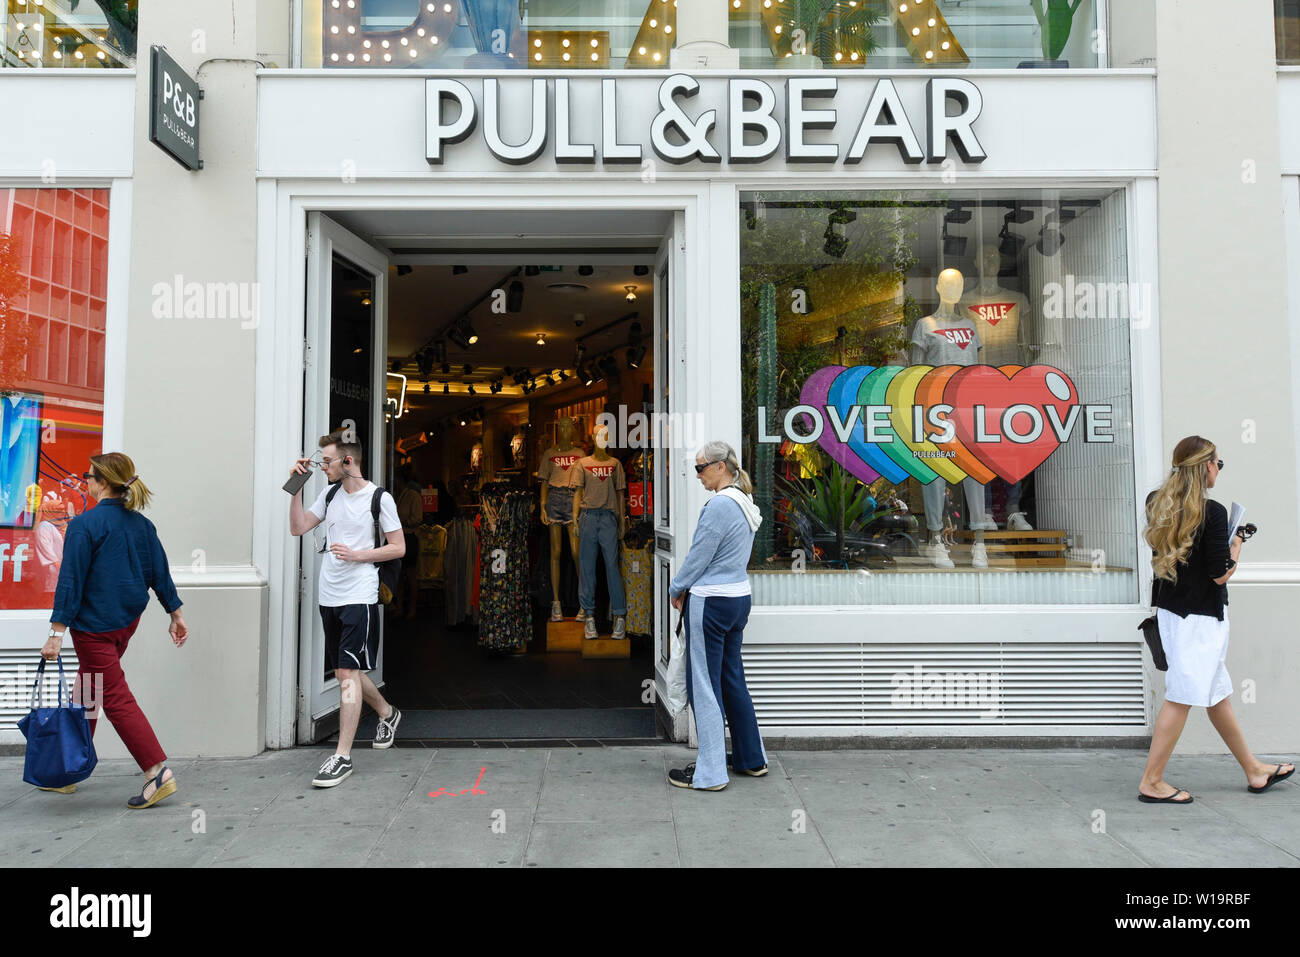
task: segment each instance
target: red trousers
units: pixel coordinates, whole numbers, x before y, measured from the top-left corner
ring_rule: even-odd
[[[91,633],[69,629],[80,666],[72,698],[79,703],[100,706],[130,753],[144,772],[165,760],[166,756],[152,729],[127,684],[120,660],[139,622],[138,618],[127,627],[104,633]],[[102,676],[102,701],[86,702],[82,700],[83,692],[96,693],[99,676]],[[97,708],[92,707],[89,721],[93,736],[97,723]]]

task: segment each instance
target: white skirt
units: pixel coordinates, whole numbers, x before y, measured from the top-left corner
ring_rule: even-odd
[[[1222,621],[1203,615],[1189,615],[1185,618],[1162,608],[1157,611],[1161,640],[1168,664],[1165,698],[1172,702],[1201,707],[1211,707],[1232,694],[1232,683],[1225,664],[1229,638],[1229,623],[1226,616]]]

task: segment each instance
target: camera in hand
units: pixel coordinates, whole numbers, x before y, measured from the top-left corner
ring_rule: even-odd
[[[1238,527],[1237,532],[1239,534],[1243,541],[1247,540],[1257,532],[1257,526],[1252,523],[1244,523]]]

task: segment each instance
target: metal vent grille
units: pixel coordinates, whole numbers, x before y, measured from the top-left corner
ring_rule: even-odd
[[[913,643],[751,644],[743,652],[746,679],[760,723],[780,727],[971,726],[990,728],[1034,725],[1085,728],[1146,725],[1141,646],[1135,643],[1013,643],[943,644]]]
[[[39,659],[38,651],[34,650],[0,649],[0,732],[16,730],[16,722],[29,713],[31,692]],[[58,669],[56,662],[46,667],[42,691],[43,700],[51,706],[57,695]],[[73,686],[79,665],[75,654],[69,649],[65,649],[62,654],[69,693]]]

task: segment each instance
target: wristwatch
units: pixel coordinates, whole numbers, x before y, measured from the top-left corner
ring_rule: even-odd
[[[56,637],[63,638],[67,631],[57,631],[51,627],[48,631],[47,638],[51,638]]]

